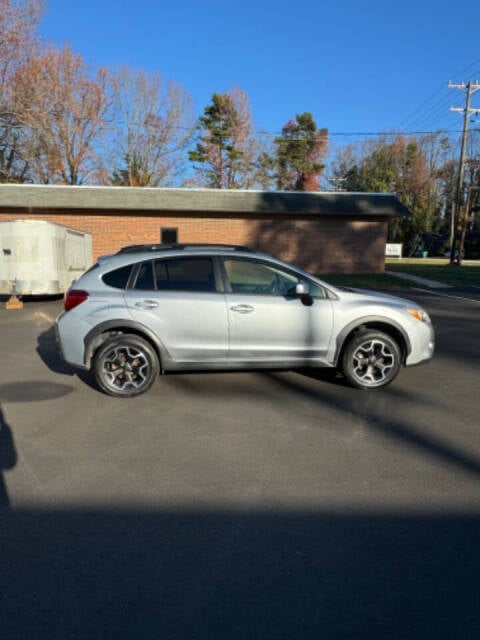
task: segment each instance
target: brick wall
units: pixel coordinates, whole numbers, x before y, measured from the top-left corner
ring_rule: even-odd
[[[301,219],[294,215],[289,217],[227,216],[205,217],[199,212],[180,216],[137,213],[125,214],[114,213],[104,214],[74,212],[50,213],[40,211],[33,213],[0,213],[0,221],[9,221],[15,219],[40,219],[75,228],[90,233],[93,239],[93,253],[95,258],[102,254],[115,253],[120,247],[130,244],[159,243],[161,227],[178,227],[178,242],[212,242],[247,245],[270,253],[315,273],[381,272],[384,268],[384,252],[387,230],[387,219],[355,219],[344,216]]]

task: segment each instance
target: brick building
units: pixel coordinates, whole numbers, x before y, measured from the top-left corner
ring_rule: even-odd
[[[409,215],[409,211],[392,194],[377,194],[330,192],[281,192],[113,187],[22,185],[0,185],[0,221],[19,219],[41,219],[92,233],[94,256],[116,252],[120,247],[130,244],[168,242],[213,242],[246,245],[272,254],[316,273],[381,272],[384,267],[384,256],[389,218]]]

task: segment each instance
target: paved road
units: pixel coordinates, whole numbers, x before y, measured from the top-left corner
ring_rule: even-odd
[[[389,389],[371,394],[352,390],[329,373],[294,372],[178,375],[162,378],[147,395],[131,400],[116,400],[99,394],[58,360],[50,327],[60,303],[30,303],[20,312],[0,311],[0,425],[0,626],[3,638],[185,638],[206,639],[285,638],[475,638],[480,628],[478,594],[480,522],[479,301],[449,297],[410,290],[407,295],[424,303],[437,327],[438,349],[433,364],[405,370]]]

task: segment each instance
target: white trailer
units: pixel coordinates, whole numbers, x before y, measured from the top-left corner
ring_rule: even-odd
[[[46,221],[28,220],[15,220],[10,222],[0,222],[0,294],[37,295],[52,295],[64,293],[75,279],[92,265],[92,239],[90,234]]]

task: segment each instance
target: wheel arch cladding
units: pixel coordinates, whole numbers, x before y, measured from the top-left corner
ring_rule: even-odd
[[[158,358],[160,371],[163,372],[162,362],[169,356],[163,344],[153,332],[144,325],[132,321],[124,320],[119,321],[109,320],[96,326],[85,336],[84,341],[85,364],[90,370],[93,358],[98,349],[107,340],[115,335],[126,334],[132,334],[144,339],[152,346]]]
[[[359,331],[374,330],[380,331],[388,335],[397,342],[402,354],[402,364],[404,364],[411,351],[411,345],[410,340],[407,334],[399,324],[392,320],[376,316],[370,316],[349,323],[340,333],[337,338],[336,349],[334,363],[336,366],[340,362],[345,349],[353,335],[356,335]]]

